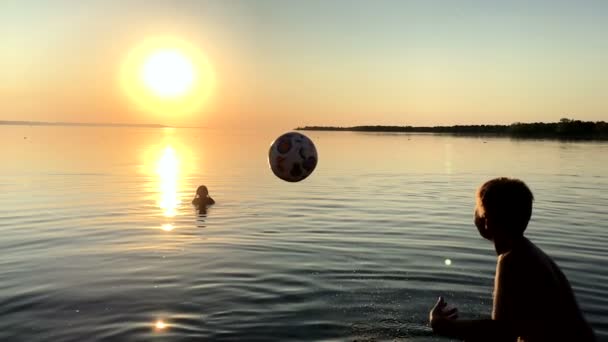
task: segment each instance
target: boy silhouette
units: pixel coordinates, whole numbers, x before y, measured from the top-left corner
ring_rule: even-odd
[[[207,206],[210,205],[215,204],[215,202],[209,195],[209,193],[207,187],[203,185],[202,185],[197,188],[197,189],[195,197],[192,201],[192,204],[195,205],[199,212],[199,214],[206,214]]]
[[[506,178],[496,178],[485,183],[478,189],[474,222],[481,236],[493,242],[497,256],[497,264],[494,287],[492,318],[484,320],[457,320],[457,308],[449,308],[441,296],[430,312],[430,324],[434,332],[440,335],[470,341],[523,341],[527,342],[550,341],[573,341],[582,342],[595,341],[593,331],[585,320],[578,306],[568,280],[553,260],[523,235],[532,214],[533,193],[521,180]]]

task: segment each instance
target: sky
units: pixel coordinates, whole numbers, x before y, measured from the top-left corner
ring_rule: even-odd
[[[564,117],[591,121],[608,120],[607,84],[608,76],[607,1],[435,1],[279,0],[149,1],[60,1],[1,0],[0,8],[0,120],[149,123],[226,128],[294,127],[308,125],[416,125],[507,124],[518,122],[556,121]],[[120,69],[130,52],[147,39],[160,36],[176,37],[197,48],[212,68],[215,80],[208,96],[200,106],[188,113],[166,110],[155,112],[143,108],[130,98],[121,83]]]

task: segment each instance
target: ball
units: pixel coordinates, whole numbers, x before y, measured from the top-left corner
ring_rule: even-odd
[[[295,132],[291,132],[283,134],[279,137],[271,144],[269,152],[269,161],[270,167],[274,174],[281,179],[290,182],[298,182],[308,177],[313,171],[317,165],[318,157],[315,146],[309,138],[302,134]]]

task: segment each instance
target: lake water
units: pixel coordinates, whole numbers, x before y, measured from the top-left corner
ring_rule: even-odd
[[[608,341],[608,143],[519,140],[415,134],[380,134],[337,132],[307,132],[318,148],[320,161],[313,175],[298,184],[285,183],[272,175],[266,160],[269,143],[282,132],[231,131],[184,129],[1,126],[0,131],[0,318],[0,341],[181,341],[192,340],[255,341],[438,341],[426,326],[428,312],[439,294],[458,307],[464,319],[490,315],[495,256],[492,245],[479,237],[473,224],[474,191],[482,182],[497,176],[519,177],[528,183],[536,197],[534,213],[527,235],[557,261],[572,283],[580,305],[601,341]],[[206,184],[217,203],[204,217],[196,214],[190,203],[197,185]]]

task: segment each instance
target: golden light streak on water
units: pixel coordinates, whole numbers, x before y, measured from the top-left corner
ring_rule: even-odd
[[[157,165],[157,173],[159,177],[159,192],[160,190],[159,206],[163,211],[163,215],[166,217],[173,217],[176,215],[178,206],[181,202],[178,194],[179,166],[179,161],[174,149],[170,146],[167,146],[163,151],[162,155]]]
[[[161,227],[161,228],[163,231],[167,231],[168,232],[173,230],[174,228],[173,224],[169,224],[171,223],[167,224],[163,224]]]
[[[167,324],[162,320],[157,320],[154,325],[154,326],[157,331],[159,331],[163,330],[167,328]]]

